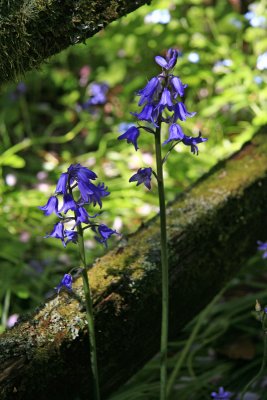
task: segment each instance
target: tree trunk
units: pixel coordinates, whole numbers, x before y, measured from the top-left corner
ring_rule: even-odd
[[[46,59],[73,44],[79,43],[92,36],[113,21],[118,19],[124,16],[145,4],[149,4],[152,0],[137,0],[133,1],[123,0],[30,0],[0,0],[0,84],[6,81],[14,80],[27,71],[38,66]]]
[[[174,340],[183,326],[205,306],[256,250],[256,240],[264,239],[267,211],[267,146],[266,135],[259,134],[228,160],[221,162],[188,191],[178,197],[167,209],[170,274],[170,339]],[[93,293],[101,387],[104,398],[126,380],[157,352],[159,347],[161,312],[160,242],[159,219],[157,215],[132,235],[122,240],[117,247],[95,262],[89,273]],[[32,316],[1,336],[0,345],[0,396],[2,400],[13,399],[30,400],[89,399],[91,391],[89,372],[88,340],[86,330],[86,319],[83,306],[77,299],[82,293],[82,283],[79,277],[74,284],[74,291],[78,296],[72,296],[67,292],[63,292],[49,301]]]

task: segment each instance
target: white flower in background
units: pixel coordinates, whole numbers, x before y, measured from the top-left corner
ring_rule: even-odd
[[[200,59],[200,58],[199,54],[195,52],[192,52],[188,54],[188,60],[192,63],[198,63]]]
[[[257,60],[256,67],[258,70],[263,70],[267,69],[267,52],[264,53],[258,56]]]
[[[171,16],[168,9],[159,9],[151,12],[145,16],[144,21],[147,24],[152,23],[156,24],[158,23],[163,24],[167,24],[170,22],[171,18]]]

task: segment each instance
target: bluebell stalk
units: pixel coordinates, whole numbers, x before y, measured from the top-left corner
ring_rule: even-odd
[[[85,229],[90,229],[94,234],[97,241],[107,246],[107,240],[114,234],[118,233],[104,224],[97,223],[95,219],[99,214],[89,215],[85,207],[89,205],[102,207],[102,198],[110,195],[103,183],[96,185],[91,181],[98,177],[94,172],[78,164],[70,165],[67,172],[61,174],[56,187],[55,194],[50,197],[45,205],[39,208],[43,211],[46,216],[50,215],[54,213],[59,217],[59,221],[55,224],[53,230],[45,237],[60,239],[65,248],[69,242],[78,243],[80,257],[82,264],[81,273],[83,281],[83,288],[84,292],[89,336],[91,368],[92,372],[94,389],[94,400],[100,400],[100,394],[98,372],[95,334],[92,299],[87,270],[83,233]],[[56,288],[58,294],[63,287],[68,290],[72,290],[72,278],[71,274],[65,274],[63,278]],[[63,200],[60,210],[58,196],[61,196]],[[71,225],[69,229],[65,225]]]
[[[172,74],[172,71],[176,64],[178,56],[178,51],[174,49],[169,49],[165,58],[160,56],[156,56],[155,60],[158,65],[162,67],[162,72],[157,76],[150,79],[145,87],[136,93],[140,98],[138,105],[143,107],[141,111],[132,113],[139,121],[145,121],[145,125],[139,123],[131,126],[123,134],[118,137],[119,140],[125,140],[133,145],[136,151],[138,150],[138,142],[141,130],[153,134],[155,143],[156,163],[156,172],[149,168],[141,168],[130,178],[130,182],[137,182],[137,186],[143,183],[148,189],[151,189],[152,174],[157,179],[160,211],[161,245],[162,287],[162,312],[161,335],[161,348],[160,352],[161,356],[160,377],[161,384],[160,395],[160,400],[166,400],[168,395],[167,390],[167,359],[169,298],[168,289],[169,288],[167,242],[166,217],[166,211],[163,172],[163,166],[174,147],[179,143],[190,147],[192,154],[198,154],[198,145],[208,139],[201,137],[201,133],[196,137],[186,135],[183,131],[179,121],[185,121],[187,118],[195,116],[195,112],[189,112],[180,98],[184,96],[187,85],[183,84],[179,77]],[[169,134],[168,138],[162,143],[162,125],[167,123]],[[172,143],[164,157],[162,157],[162,144],[165,145]]]

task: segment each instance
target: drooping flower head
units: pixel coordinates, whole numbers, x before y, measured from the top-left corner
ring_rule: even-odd
[[[100,214],[89,215],[85,206],[95,207],[96,206],[102,207],[102,198],[109,195],[107,188],[103,183],[94,184],[93,181],[98,177],[95,173],[87,168],[77,164],[71,164],[66,173],[62,173],[56,186],[55,195],[50,197],[46,205],[39,207],[44,213],[44,215],[50,215],[54,212],[61,220],[55,224],[51,232],[44,237],[49,238],[55,238],[60,240],[65,248],[69,242],[78,243],[78,228],[83,225],[83,229],[89,228],[95,232],[95,228],[104,224],[98,224],[94,219]],[[100,229],[99,235],[101,240],[97,240],[106,245],[106,241],[111,234],[103,240]],[[58,199],[59,195],[62,199],[62,205],[59,210],[59,203]],[[118,233],[114,231],[111,233]]]
[[[129,181],[129,182],[133,182],[135,181],[137,182],[137,186],[143,183],[150,191],[151,187],[151,182],[152,168],[140,168],[137,173],[132,176]]]
[[[170,48],[167,52],[166,56],[155,56],[155,62],[163,69],[160,74],[150,79],[144,88],[137,91],[137,94],[140,98],[138,105],[143,107],[140,112],[131,112],[138,120],[147,123],[152,124],[153,128],[149,129],[147,125],[143,126],[132,126],[123,134],[118,137],[119,140],[126,139],[128,143],[134,144],[135,150],[138,150],[137,140],[139,137],[141,128],[155,134],[155,128],[158,129],[161,123],[165,123],[169,125],[169,138],[163,142],[163,146],[175,140],[180,142],[187,146],[190,145],[192,154],[198,154],[198,149],[197,144],[202,143],[208,139],[199,137],[195,138],[184,134],[179,121],[185,122],[187,118],[195,116],[195,112],[188,111],[182,99],[185,93],[185,90],[188,85],[183,83],[180,78],[171,72],[176,65],[179,54],[178,50]]]
[[[65,274],[61,281],[56,287],[58,294],[63,287],[64,287],[68,289],[68,290],[72,290],[72,285],[73,279],[71,275],[72,274]]]

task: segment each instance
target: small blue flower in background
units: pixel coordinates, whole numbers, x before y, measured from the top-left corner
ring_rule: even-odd
[[[90,180],[94,180],[98,177],[94,172],[78,164],[71,164],[67,171],[61,174],[56,186],[55,195],[50,197],[46,205],[39,207],[43,212],[47,216],[55,213],[61,220],[55,224],[52,231],[44,237],[60,239],[64,247],[70,242],[74,243],[78,243],[78,237],[77,226],[87,225],[83,229],[90,228],[94,233],[96,228],[102,226],[98,232],[100,236],[97,240],[106,246],[106,242],[112,233],[116,233],[104,225],[96,222],[93,223],[90,221],[100,214],[89,215],[85,207],[87,205],[93,207],[97,205],[102,208],[102,198],[110,195],[104,183],[93,184]],[[62,207],[58,211],[58,196],[62,196]],[[104,239],[101,233],[104,229],[103,226],[105,226],[106,232]],[[65,228],[65,224],[71,225],[69,229]],[[77,195],[74,198],[74,191]],[[70,211],[72,215],[67,215]]]
[[[259,241],[257,242],[258,246],[258,250],[263,251],[262,259],[263,258],[267,258],[267,242],[263,242]]]
[[[171,17],[170,13],[168,9],[157,9],[159,10],[154,10],[145,16],[144,21],[147,24],[152,23],[156,24],[158,23],[163,24],[167,24],[170,22],[171,18]]]
[[[151,182],[152,168],[140,168],[136,174],[135,174],[130,178],[129,182],[137,182],[137,186],[143,183],[150,191],[151,187]]]
[[[247,12],[244,16],[249,22],[249,24],[253,27],[257,27],[264,28],[267,26],[267,22],[265,17],[261,15],[257,15],[256,10],[254,11],[251,4],[250,8],[252,8],[252,10]]]
[[[64,287],[68,289],[68,290],[72,290],[72,285],[73,279],[71,275],[72,274],[65,274],[58,286],[55,289],[57,290],[58,294],[63,287]]]
[[[223,387],[220,387],[218,393],[217,392],[213,392],[211,393],[211,397],[216,400],[226,400],[231,398],[232,394],[233,393],[225,391]]]

